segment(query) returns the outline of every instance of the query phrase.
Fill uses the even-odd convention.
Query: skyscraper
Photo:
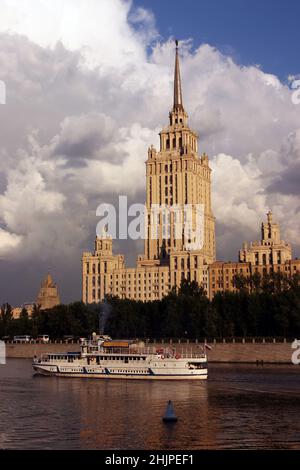
[[[215,261],[216,246],[215,241],[215,221],[211,206],[211,173],[208,156],[204,153],[199,157],[198,150],[198,135],[188,126],[188,115],[184,107],[181,81],[178,43],[176,42],[174,82],[174,99],[173,106],[169,114],[169,125],[160,132],[160,148],[158,152],[152,145],[148,151],[148,158],[146,162],[146,200],[147,212],[145,224],[146,232],[144,254],[139,256],[136,268],[126,268],[123,255],[113,255],[111,238],[106,234],[97,238],[94,253],[84,253],[82,260],[82,281],[83,301],[88,303],[101,301],[108,294],[140,300],[150,300],[159,299],[166,295],[173,286],[179,286],[182,279],[195,280],[208,291],[207,273],[208,265]],[[190,232],[186,227],[186,209],[190,211]],[[202,226],[197,225],[197,215],[201,208]],[[201,243],[194,243],[201,238]]]

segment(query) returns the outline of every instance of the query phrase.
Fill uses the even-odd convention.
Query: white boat
[[[207,379],[207,358],[205,353],[196,354],[185,351],[177,352],[173,349],[169,348],[156,349],[151,347],[146,348],[127,341],[95,340],[89,341],[85,340],[82,344],[80,352],[57,353],[45,353],[39,358],[34,357],[33,364],[34,371],[39,374],[67,377],[95,378],[104,379],[124,379],[179,380],[199,380]]]

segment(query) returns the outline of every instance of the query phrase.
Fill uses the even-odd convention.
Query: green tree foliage
[[[0,332],[1,336],[9,336],[11,333],[13,329],[13,321],[12,310],[11,306],[7,303],[3,304],[0,310]]]
[[[105,304],[109,311],[102,333],[109,334],[115,338],[147,338],[151,339],[168,338],[183,338],[196,339],[219,337],[277,336],[293,338],[300,336],[300,279],[299,272],[289,279],[282,273],[272,273],[261,276],[256,273],[246,278],[240,275],[235,276],[233,283],[237,291],[217,293],[211,302],[205,292],[197,283],[184,280],[178,289],[174,289],[160,301],[141,302],[113,297],[107,297]],[[28,334],[34,337],[40,334],[48,334],[53,339],[61,339],[66,335],[72,335],[76,337],[86,337],[99,330],[102,307],[96,304],[86,305],[81,302],[77,302],[67,305],[60,305],[50,310],[41,311],[37,306],[29,319],[27,311],[23,309],[19,319],[13,319],[11,306],[5,303],[0,310],[0,337],[21,334]]]

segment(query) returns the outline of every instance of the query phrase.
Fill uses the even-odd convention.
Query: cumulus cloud
[[[110,67],[114,68],[135,62],[145,61],[146,55],[143,39],[149,40],[156,34],[153,17],[148,11],[141,8],[131,11],[131,20],[140,28],[132,28],[128,16],[132,5],[132,1],[114,0],[88,0],[63,0],[54,0],[50,2],[43,0],[2,0],[1,5],[0,30],[7,32],[17,33],[23,35],[44,48],[55,47],[57,41],[61,41],[69,51],[81,51],[84,64],[89,67],[99,66],[105,68]]]
[[[158,36],[153,15],[148,10],[134,7],[134,3],[121,0],[71,0],[47,2],[40,0],[3,0],[0,21],[0,79],[7,84],[7,105],[0,107],[1,124],[0,131],[0,257],[31,269],[33,295],[39,282],[38,276],[50,266],[63,283],[63,300],[80,298],[80,257],[82,251],[91,247],[97,222],[96,209],[101,202],[117,202],[117,194],[127,194],[133,202],[145,202],[145,163],[148,145],[158,145],[158,132],[167,122],[172,100],[174,45],[173,40],[163,41]],[[243,239],[259,238],[259,225],[267,210],[273,209],[275,219],[281,222],[285,239],[294,243],[296,255],[299,250],[299,198],[300,122],[299,107],[291,102],[292,91],[276,77],[254,66],[244,67],[236,64],[231,57],[206,44],[193,51],[191,40],[181,42],[183,95],[191,126],[199,133],[199,150],[209,154],[213,171],[213,204],[217,222],[217,245],[219,259],[235,259]],[[122,245],[116,242],[116,250],[125,251],[133,263],[136,253],[132,244]],[[25,300],[21,285],[14,302]],[[2,299],[9,290],[9,281]]]
[[[10,233],[0,228],[0,256],[5,255],[6,255],[16,248],[21,242],[22,241],[22,237],[15,235],[17,234]]]

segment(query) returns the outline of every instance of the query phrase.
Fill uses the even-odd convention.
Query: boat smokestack
[[[106,298],[103,303],[102,301],[100,304],[99,319],[99,334],[104,336],[106,324],[111,312],[111,305],[107,302]]]

